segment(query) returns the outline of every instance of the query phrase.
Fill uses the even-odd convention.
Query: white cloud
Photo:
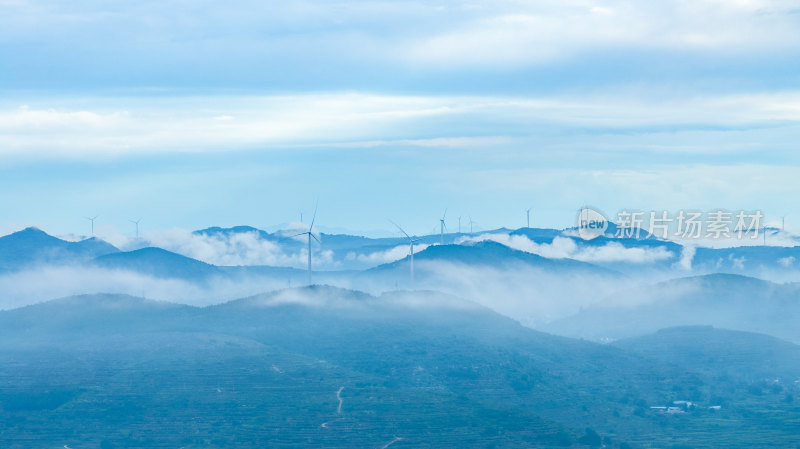
[[[277,289],[283,289],[288,285],[284,277],[273,278],[266,276],[257,276],[246,278],[227,279],[223,277],[211,279],[203,285],[178,279],[167,279],[150,276],[132,271],[106,269],[82,266],[42,266],[13,273],[0,274],[0,288],[4,293],[0,299],[0,310],[15,308],[35,303],[72,295],[106,293],[124,294],[158,300],[201,306],[220,303]]]
[[[626,247],[616,242],[610,242],[601,246],[578,246],[573,239],[561,237],[554,238],[553,242],[540,244],[532,241],[527,237],[523,235],[495,234],[482,234],[478,236],[461,238],[462,242],[494,241],[515,249],[535,254],[549,258],[567,258],[587,262],[605,263],[618,262],[625,262],[641,264],[653,263],[671,258],[675,255],[664,247]]]
[[[399,245],[383,251],[376,251],[368,253],[362,253],[350,252],[346,255],[346,259],[351,260],[355,260],[369,264],[376,265],[388,263],[403,259],[409,255],[410,248],[409,245]],[[415,255],[429,247],[431,245],[425,244],[418,244],[414,246]]]
[[[730,260],[733,266],[733,267],[742,270],[744,270],[744,263],[747,259],[743,256],[737,258],[732,254],[728,255],[729,262]]]
[[[288,246],[264,239],[255,231],[223,234],[196,234],[191,231],[179,228],[146,232],[141,242],[121,235],[104,235],[104,238],[119,247],[125,249],[137,248],[146,245],[158,247],[214,265],[228,266],[265,265],[269,266],[305,268],[307,261],[307,248],[303,245],[297,245],[293,252]],[[335,266],[333,250],[313,249],[313,265],[331,268]]]
[[[684,245],[681,254],[680,259],[677,263],[677,266],[684,270],[688,271],[692,269],[692,263],[696,252],[696,248],[691,245]]]
[[[59,128],[70,129],[76,127],[101,128],[118,124],[128,115],[126,111],[119,111],[110,113],[94,112],[84,110],[60,111],[52,108],[44,109],[33,109],[28,105],[22,105],[15,112],[5,113],[0,116],[3,122],[3,127],[7,129],[24,129],[28,128],[39,129],[50,129]]]
[[[178,302],[198,301],[203,303],[216,300],[203,288],[185,281],[174,279],[159,279],[133,272],[79,267],[60,267],[44,267],[7,274],[0,275],[0,288],[5,292],[0,302],[0,309],[9,309],[65,296],[84,294],[92,294],[100,292],[125,294]],[[219,295],[220,291],[214,293]]]
[[[93,109],[76,109],[68,99],[62,107],[44,106],[0,107],[0,131],[3,135],[1,154],[8,155],[77,157],[148,152],[185,152],[218,151],[247,148],[253,145],[283,145],[329,143],[352,140],[372,140],[386,137],[386,130],[405,121],[441,115],[450,115],[482,105],[468,99],[382,96],[354,94],[317,94],[307,95],[262,97],[160,98],[75,100],[75,103],[92,103]],[[443,145],[448,143],[425,140],[422,145]],[[123,102],[130,109],[118,109]],[[219,110],[232,111],[221,115]]]
[[[371,141],[349,142],[330,144],[325,146],[352,148],[367,148],[389,146],[411,146],[437,148],[484,148],[493,146],[506,145],[515,142],[515,138],[502,136],[479,136],[477,137],[446,137],[422,139],[373,140]]]
[[[348,93],[306,94],[288,96],[164,97],[27,100],[30,105],[21,107],[6,100],[0,104],[0,155],[33,158],[49,157],[74,158],[150,153],[225,151],[276,146],[325,145],[360,147],[403,145],[439,148],[487,148],[516,143],[529,136],[531,123],[558,129],[590,128],[603,131],[663,127],[722,127],[783,126],[800,123],[800,91],[787,91],[779,93],[658,100],[622,93],[604,96],[529,98],[514,97],[400,96]],[[616,136],[612,146],[601,139],[591,143],[615,152],[636,151],[718,152],[735,150],[733,143],[688,145],[684,142],[674,142],[674,134],[659,136],[660,147],[649,141],[644,144],[631,137]],[[504,121],[503,135],[498,135],[497,129],[487,129],[485,134],[470,135],[473,122]],[[437,122],[438,136],[431,138],[428,129]]]
[[[607,278],[602,275],[571,275],[548,273],[534,268],[522,266],[505,267],[501,268],[468,266],[456,262],[428,261],[420,261],[418,268],[419,273],[428,273],[428,283],[417,283],[418,288],[442,291],[476,302],[528,325],[537,325],[578,312],[580,308],[600,303],[625,303],[631,300],[625,295],[609,296],[637,283],[628,279]]]
[[[689,2],[662,1],[640,2],[614,1],[560,0],[529,3],[497,2],[492,9],[482,4],[479,13],[444,27],[437,33],[420,38],[407,46],[405,56],[410,61],[421,65],[453,68],[466,66],[481,68],[540,64],[608,49],[673,49],[732,52],[755,51],[759,49],[796,48],[800,33],[790,12],[799,2],[766,3],[751,1],[700,0]]]
[[[670,259],[676,255],[662,246],[654,247],[626,247],[616,242],[610,242],[603,246],[593,247],[592,246],[584,248],[575,258],[579,260],[590,262],[625,262],[645,264]]]

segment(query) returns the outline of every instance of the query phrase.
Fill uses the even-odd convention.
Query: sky
[[[533,226],[561,228],[574,225],[579,207],[588,204],[611,215],[620,210],[762,210],[768,220],[800,223],[796,202],[800,185],[800,0],[584,1],[229,1],[0,1],[0,234],[34,225],[55,234],[89,234],[88,216],[98,215],[97,233],[134,233],[130,220],[142,217],[143,230],[243,225],[269,229],[310,216],[317,201],[320,229],[392,235],[391,218],[415,234],[434,232],[445,209],[450,230],[472,218],[477,229],[524,226],[526,209],[533,208]]]

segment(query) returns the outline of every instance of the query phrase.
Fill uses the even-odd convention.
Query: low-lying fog
[[[696,246],[648,241],[646,245],[610,239],[590,245],[565,233],[543,241],[508,232],[448,235],[447,245],[421,242],[415,245],[414,282],[412,286],[407,244],[399,239],[375,240],[365,244],[354,237],[334,237],[312,245],[313,282],[376,294],[397,290],[435,290],[480,304],[532,327],[540,327],[595,308],[633,308],[701,294],[687,283],[659,284],[667,280],[708,274],[720,271],[786,283],[800,278],[794,267],[794,258],[762,246],[765,255],[751,252],[744,255],[710,253]],[[154,245],[209,264],[209,273],[185,275],[140,269],[141,265],[111,267],[89,261],[39,263],[0,272],[0,309],[10,309],[59,297],[92,293],[121,293],[152,299],[201,306],[216,304],[260,293],[308,284],[307,247],[299,236],[266,235],[259,231],[203,233],[174,230],[151,234],[140,240],[114,241],[125,250]],[[448,249],[465,247],[474,248],[468,257]],[[793,247],[779,247],[780,251],[794,251]]]

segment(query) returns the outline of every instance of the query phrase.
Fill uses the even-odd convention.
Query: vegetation
[[[576,447],[645,448],[794,447],[800,428],[800,411],[794,379],[771,379],[731,375],[747,366],[747,358],[733,358],[729,367],[723,357],[692,366],[668,355],[669,341],[681,342],[681,353],[692,339],[676,331],[658,336],[659,346],[644,340],[611,346],[553,336],[530,330],[478,306],[428,293],[375,297],[339,289],[316,287],[258,296],[208,308],[177,306],[122,296],[75,297],[0,313],[0,386],[0,448],[71,447],[127,448],[132,447],[381,447],[393,441],[392,447]],[[790,354],[794,345],[761,336],[720,334],[714,337],[719,352],[727,339],[739,348],[746,339],[775,346],[774,354]],[[691,401],[681,406],[684,413],[666,414],[649,407]],[[780,365],[781,369],[800,368],[797,358]]]

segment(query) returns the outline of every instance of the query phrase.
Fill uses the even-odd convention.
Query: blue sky
[[[800,1],[714,0],[676,1],[394,1],[204,2],[200,1],[78,2],[0,0],[0,205],[0,232],[35,224],[56,234],[89,232],[83,216],[98,214],[101,232],[134,232],[127,220],[144,216],[143,228],[196,228],[244,224],[265,227],[296,220],[301,210],[310,215],[316,197],[320,202],[320,226],[358,230],[391,230],[387,217],[403,223],[416,234],[433,231],[445,207],[454,230],[457,216],[470,217],[482,228],[523,226],[525,209],[533,206],[535,225],[559,227],[572,225],[576,208],[589,203],[611,214],[620,209],[762,209],[768,218],[800,221],[793,199],[800,195],[800,154]]]

